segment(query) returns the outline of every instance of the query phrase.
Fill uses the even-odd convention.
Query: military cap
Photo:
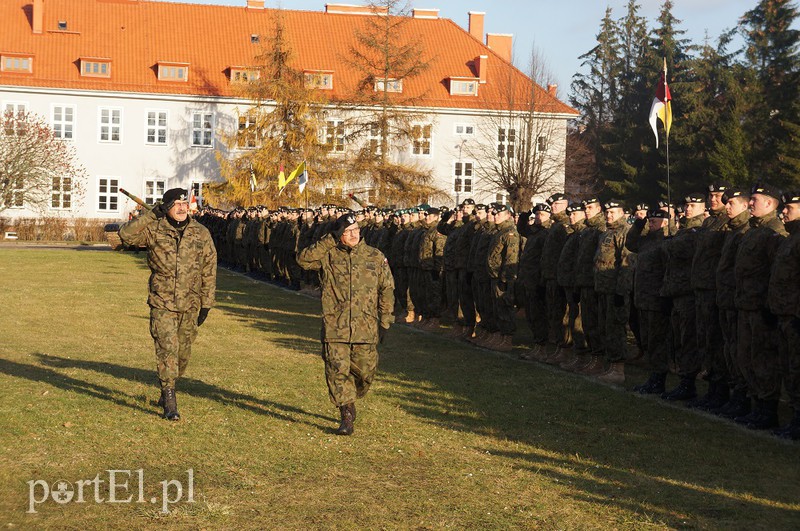
[[[596,197],[592,197],[586,199],[582,201],[584,208],[589,205],[592,204],[596,204],[600,203],[599,199]]]
[[[752,187],[750,191],[751,195],[758,194],[766,195],[772,197],[776,199],[780,199],[782,194],[780,190],[766,183],[762,182],[758,182]]]
[[[565,194],[561,193],[554,193],[545,201],[550,205],[558,201],[567,200],[567,196]]]
[[[718,180],[712,182],[708,187],[708,192],[724,192],[732,186],[729,182],[722,180]]]
[[[670,204],[665,200],[659,200],[657,204],[658,208],[665,208],[669,207],[670,208],[674,208],[674,205]]]
[[[634,210],[637,211],[643,210],[648,211],[650,210],[650,205],[649,205],[646,203],[640,203],[636,205]]]
[[[434,207],[429,207],[429,208],[425,210],[425,214],[428,215],[440,215],[442,211],[438,208]]]
[[[511,205],[507,204],[494,203],[494,210],[499,213],[500,212],[504,212],[506,211],[513,215],[514,213],[513,207]]]
[[[603,208],[607,210],[613,208],[623,208],[624,210],[624,205],[622,201],[617,199],[611,199],[603,203]]]
[[[461,202],[461,206],[468,205],[475,205],[475,203],[474,199],[470,198],[466,198]]]
[[[487,209],[487,205],[483,204],[477,204],[476,203],[475,208],[477,211],[486,211]]]
[[[532,211],[533,213],[540,212],[546,212],[550,213],[552,209],[550,205],[546,203],[538,203],[533,207]]]
[[[788,191],[783,194],[780,200],[785,204],[800,203],[800,190],[796,190],[794,191]]]
[[[685,208],[684,205],[678,205],[675,209],[676,213],[678,214],[682,214],[685,212]]]
[[[431,205],[427,203],[424,203],[416,206],[421,211],[426,211],[429,207],[430,209]]]
[[[665,211],[659,209],[655,209],[648,212],[648,218],[655,218],[666,219],[669,217],[669,213]]]
[[[699,193],[691,193],[684,198],[684,203],[701,203],[705,204],[706,200],[705,196]]]
[[[585,208],[583,204],[579,202],[571,202],[566,209],[566,212],[569,213],[580,211],[585,211]]]
[[[188,201],[188,194],[186,189],[180,188],[173,188],[165,192],[162,198],[162,202],[164,206],[167,210],[177,201]]]

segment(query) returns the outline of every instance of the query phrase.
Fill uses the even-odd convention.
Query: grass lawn
[[[216,305],[195,344],[187,376],[177,384],[182,422],[173,423],[160,419],[146,296],[148,271],[143,256],[99,251],[18,249],[0,248],[0,525],[8,528],[125,529],[173,528],[178,529],[511,529],[663,528],[800,529],[800,447],[680,408],[604,386],[586,379],[396,325],[382,350],[377,380],[366,400],[359,401],[355,435],[337,438],[338,413],[328,400],[319,353],[319,301],[220,270]],[[51,498],[29,510],[29,481],[77,483],[100,475],[102,504],[96,502],[92,485],[85,488],[84,503],[57,503]],[[129,491],[117,490],[117,499],[133,495],[132,503],[107,503],[109,470],[143,470],[145,502],[137,503],[137,475],[118,477],[117,483],[129,481]],[[162,480],[182,481],[184,499],[161,512]],[[193,470],[193,503],[187,503],[187,469]]]

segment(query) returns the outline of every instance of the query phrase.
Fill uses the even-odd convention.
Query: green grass
[[[328,400],[319,353],[319,302],[220,270],[216,306],[200,332],[186,378],[179,382],[178,395],[183,421],[173,424],[158,417],[152,341],[149,337],[145,256],[107,252],[3,248],[0,257],[0,526],[24,528],[327,529],[495,529],[680,528],[797,529],[800,525],[800,447],[744,430],[731,424],[600,385],[586,379],[396,326],[382,352],[376,384],[359,406],[355,435],[335,437],[338,414]],[[176,503],[165,516],[158,505],[93,503],[41,503],[36,514],[27,514],[29,480],[90,479],[109,469],[135,470],[144,469],[147,497],[160,492],[159,481],[185,478],[187,469],[194,469],[195,503]]]

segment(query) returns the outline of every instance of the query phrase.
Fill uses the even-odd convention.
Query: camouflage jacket
[[[405,246],[407,239],[411,232],[408,223],[400,226],[397,232],[391,242],[389,257],[390,265],[394,268],[405,267],[405,262],[404,258]]]
[[[635,307],[641,310],[652,311],[662,311],[662,306],[663,299],[660,294],[664,278],[665,268],[665,258],[663,252],[663,244],[665,240],[665,231],[657,232],[650,231],[646,221],[643,225],[634,224],[630,229],[626,241],[626,248],[637,255],[636,263],[633,274],[633,298]]]
[[[423,222],[419,221],[412,224],[413,227],[407,239],[405,244],[404,259],[406,267],[418,268],[420,265],[419,261],[420,253],[420,247],[422,238],[427,230],[427,225]]]
[[[674,236],[666,240],[663,246],[666,264],[665,273],[661,294],[665,297],[677,297],[693,294],[691,283],[691,266],[695,253],[697,238],[703,220],[702,215],[691,218],[685,219],[682,226]]]
[[[520,258],[519,273],[520,280],[526,288],[532,289],[543,284],[541,273],[541,263],[542,251],[550,225],[550,221],[542,225],[534,225],[528,229],[528,234],[526,242]]]
[[[581,232],[575,267],[575,285],[579,288],[594,288],[594,258],[597,250],[599,239],[606,230],[606,223],[602,211],[591,218],[587,220],[585,229]]]
[[[446,237],[439,232],[436,224],[426,228],[420,239],[418,261],[420,269],[428,271],[433,271],[442,272],[444,265],[444,247],[446,243]]]
[[[476,245],[474,258],[475,268],[475,273],[477,277],[485,280],[489,280],[488,259],[490,245],[494,235],[498,230],[496,222],[487,222],[485,230],[481,232]]]
[[[545,241],[542,253],[542,257],[541,272],[543,280],[553,280],[557,279],[557,271],[562,249],[566,241],[569,222],[566,212],[561,212],[552,216],[552,222]]]
[[[575,266],[580,239],[580,233],[585,229],[586,225],[585,220],[581,220],[571,225],[568,230],[567,238],[561,253],[557,274],[557,281],[560,286],[567,288],[575,288]]]
[[[691,283],[693,290],[716,290],[715,274],[724,243],[728,219],[724,208],[713,213],[704,221],[697,237],[696,248],[692,263]]]
[[[800,219],[784,224],[789,236],[782,242],[777,251],[772,265],[769,286],[769,308],[775,315],[800,317]]]
[[[469,260],[471,242],[480,224],[480,220],[475,217],[471,217],[465,216],[462,221],[463,225],[454,249],[454,269],[467,269]]]
[[[630,292],[629,272],[627,259],[630,252],[625,245],[629,227],[624,217],[607,226],[606,232],[599,239],[594,262],[595,290],[599,293],[624,295]]]
[[[761,218],[755,217],[750,218],[750,228],[743,236],[738,249],[734,269],[736,284],[736,289],[734,302],[737,310],[757,311],[766,308],[770,273],[770,269],[776,255],[778,248],[787,234],[783,224],[777,217],[775,211]]]
[[[444,268],[448,271],[452,271],[456,269],[455,265],[456,257],[456,249],[460,240],[463,235],[464,227],[462,220],[459,220],[442,228],[446,230],[446,240],[444,248]]]
[[[182,234],[168,222],[166,218],[157,219],[154,212],[150,211],[121,227],[119,233],[121,240],[130,246],[146,246],[148,250],[148,264],[150,271],[148,304],[153,308],[176,312],[196,311],[200,309],[213,307],[215,299],[217,261],[216,251],[209,231],[191,217]]]
[[[735,310],[735,297],[736,283],[734,269],[738,248],[744,233],[750,229],[750,212],[746,210],[733,219],[729,219],[720,258],[716,272],[716,301],[720,310]]]
[[[331,235],[327,235],[318,242],[301,251],[296,259],[303,269],[320,271],[322,307],[322,329],[321,338],[323,342],[376,344],[378,340],[378,327],[389,328],[393,321],[394,293],[394,281],[385,256],[379,251],[361,241],[352,249],[337,242]]]
[[[519,236],[513,217],[496,226],[497,230],[493,235],[489,243],[487,261],[487,271],[490,278],[499,280],[500,282],[513,283],[517,277],[519,254]]]

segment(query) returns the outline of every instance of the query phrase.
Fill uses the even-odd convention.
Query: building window
[[[252,69],[247,69],[231,68],[231,74],[230,81],[233,83],[245,83],[256,80],[260,78],[260,71]]]
[[[367,138],[370,151],[371,155],[380,155],[382,150],[380,145],[382,144],[381,139],[380,126],[376,121],[370,124]]]
[[[508,195],[504,193],[497,193],[495,202],[499,203],[504,205],[508,203]]]
[[[403,83],[402,79],[391,79],[376,78],[374,85],[374,90],[377,92],[385,92],[402,93],[403,89]]]
[[[185,63],[158,63],[158,79],[163,81],[186,82],[188,79],[188,69],[189,65]]]
[[[105,212],[118,212],[118,198],[119,182],[117,178],[102,177],[98,179],[98,211]]]
[[[192,146],[207,147],[211,147],[213,140],[213,113],[201,112],[197,112],[192,114]]]
[[[256,34],[251,34],[250,39],[251,44],[256,44],[260,43],[260,35]]]
[[[416,125],[412,126],[412,152],[414,155],[427,156],[431,154],[431,137],[432,127],[429,123],[424,125]]]
[[[454,163],[454,192],[472,193],[473,175],[473,162],[469,161],[460,161]]]
[[[325,197],[331,199],[335,199],[343,197],[343,187],[325,186]]]
[[[498,137],[497,150],[498,158],[506,158],[510,159],[514,158],[516,131],[512,128],[498,128]]]
[[[344,122],[340,120],[327,120],[325,126],[320,130],[319,141],[332,153],[343,153],[345,150],[345,139]]]
[[[71,105],[54,105],[52,111],[52,127],[55,137],[64,140],[72,140],[74,137],[75,111],[75,106]]]
[[[192,182],[190,185],[190,199],[193,195],[196,198],[198,207],[202,206],[203,202],[202,203],[203,193],[203,183],[199,182]]]
[[[543,135],[539,135],[537,139],[537,149],[539,152],[543,152],[547,150],[547,136]]]
[[[237,147],[243,149],[256,148],[260,140],[260,135],[257,127],[256,116],[253,114],[249,113],[238,116],[238,122]]]
[[[478,79],[462,79],[450,78],[450,95],[462,95],[477,96],[477,89],[479,81]]]
[[[308,88],[313,88],[327,90],[333,90],[333,72],[313,71],[304,71],[305,81],[305,86]]]
[[[166,188],[166,180],[160,179],[156,179],[152,180],[146,180],[145,185],[144,200],[146,204],[153,205],[164,196]]]
[[[60,177],[56,176],[52,178],[51,203],[51,209],[66,210],[71,209],[71,194],[72,192],[71,177]]]
[[[32,56],[12,56],[2,55],[0,58],[0,71],[12,73],[32,73]]]
[[[146,113],[146,144],[167,145],[167,131],[168,115],[167,111],[153,110],[148,110]]]
[[[3,102],[2,110],[3,108],[4,119],[14,121],[7,122],[5,132],[8,135],[15,135],[21,133],[24,129],[26,125],[27,103],[21,102]]]
[[[474,136],[474,126],[469,124],[455,124],[455,134],[461,136]]]
[[[99,110],[99,142],[112,142],[117,143],[121,142],[121,123],[122,109],[118,108],[109,108],[101,107]]]
[[[9,207],[14,208],[19,208],[23,207],[24,203],[24,180],[22,176],[14,178],[12,185],[11,192],[10,196]]]
[[[102,77],[106,78],[110,77],[111,71],[111,62],[105,61],[81,60],[81,75],[85,77]]]

